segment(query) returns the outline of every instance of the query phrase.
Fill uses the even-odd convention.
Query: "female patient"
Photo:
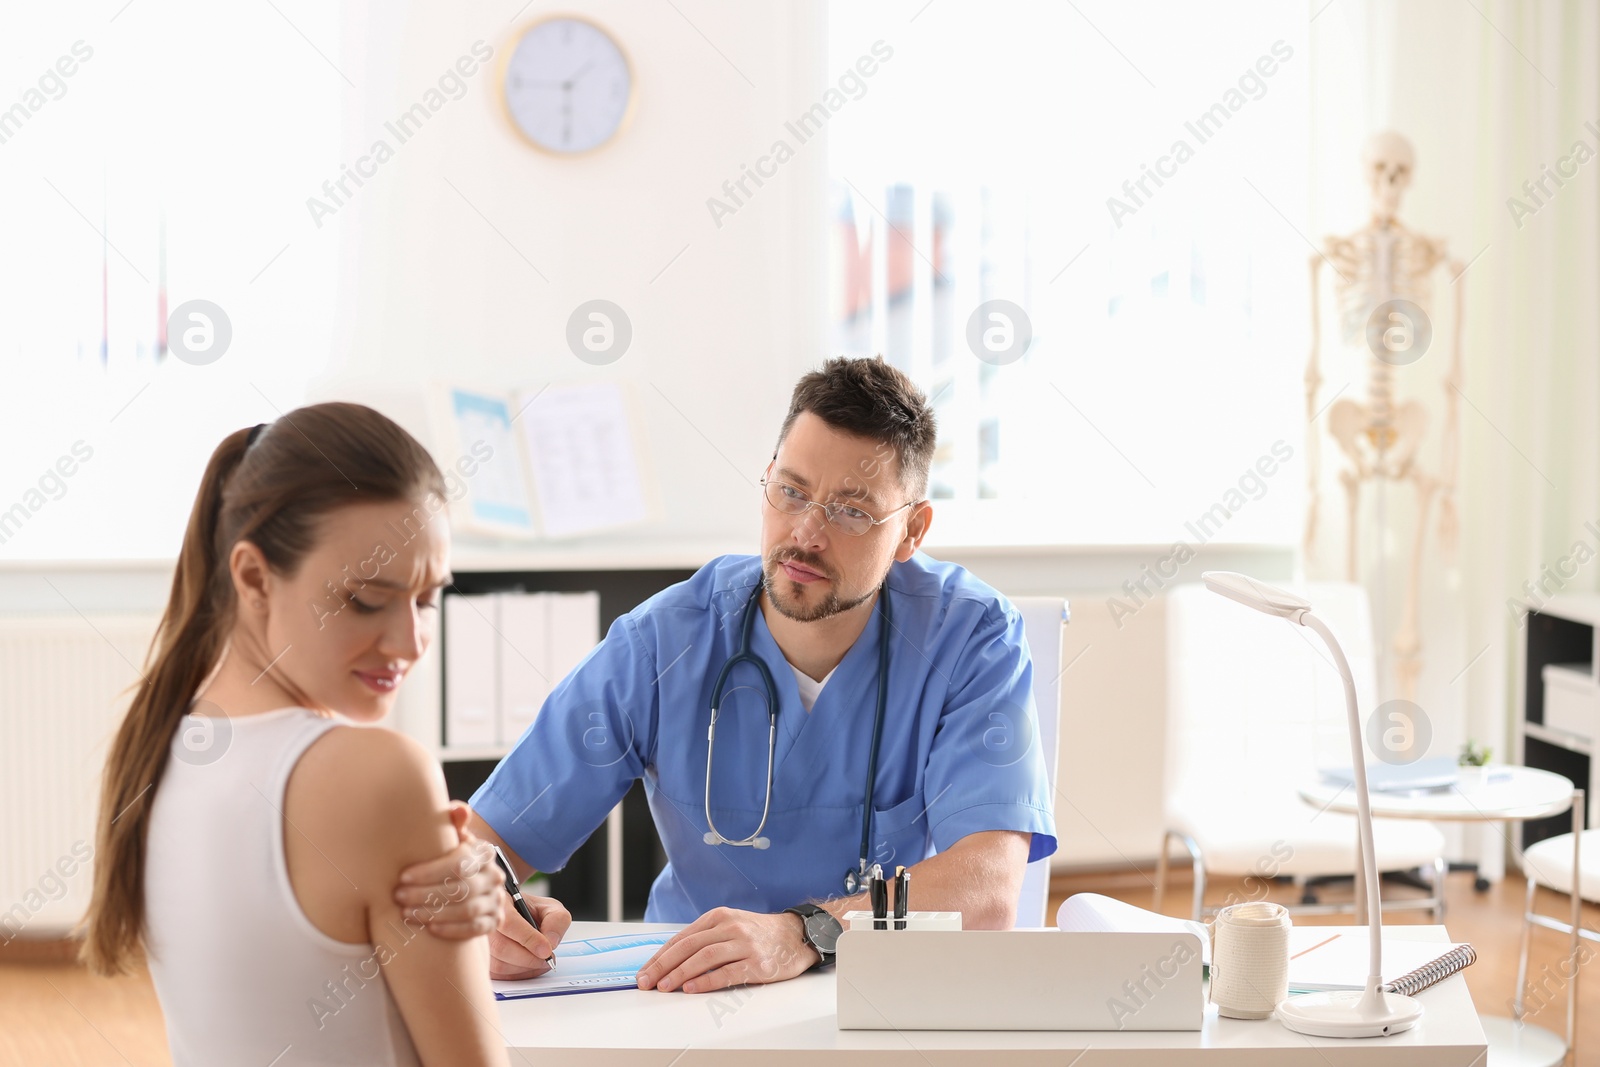
[[[459,846],[440,769],[420,743],[374,724],[390,711],[400,684],[431,643],[450,553],[442,475],[420,444],[390,420],[361,405],[329,403],[299,409],[266,426],[229,435],[211,457],[188,523],[171,593],[146,673],[112,747],[105,778],[85,957],[101,973],[123,970],[143,947],[166,1019],[171,1053],[176,1064],[504,1064],[505,1051],[494,1030],[486,940],[434,938],[390,893],[403,867]],[[502,898],[490,866],[456,882],[460,894],[429,906],[476,916],[479,934],[494,927]]]

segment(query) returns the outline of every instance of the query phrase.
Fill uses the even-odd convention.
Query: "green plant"
[[[1473,739],[1469,739],[1462,745],[1458,760],[1458,765],[1481,767],[1487,765],[1492,757],[1492,748],[1488,746],[1479,746]]]

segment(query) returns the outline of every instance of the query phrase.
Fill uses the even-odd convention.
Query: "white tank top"
[[[148,835],[145,886],[146,941],[150,972],[165,1016],[171,1056],[176,1067],[212,1067],[220,1064],[417,1065],[416,1051],[381,974],[373,945],[340,942],[318,930],[300,907],[290,882],[285,858],[283,803],[289,774],[307,747],[327,730],[350,720],[320,717],[301,707],[228,719],[184,716],[154,798]]]

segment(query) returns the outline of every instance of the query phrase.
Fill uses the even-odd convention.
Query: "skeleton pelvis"
[[[1361,477],[1373,472],[1394,479],[1407,474],[1427,429],[1427,412],[1419,401],[1407,401],[1392,408],[1388,418],[1380,418],[1369,406],[1350,399],[1340,399],[1330,407],[1328,417],[1330,434]]]

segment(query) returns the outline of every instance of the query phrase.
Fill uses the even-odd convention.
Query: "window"
[[[340,6],[288,1],[272,5],[114,5],[92,15],[74,5],[28,5],[8,14],[0,38],[0,66],[17,74],[0,93],[0,192],[6,203],[0,282],[5,307],[0,390],[0,559],[168,558],[176,554],[195,489],[212,450],[227,432],[275,417],[303,402],[307,382],[328,364],[338,292],[339,227],[313,225],[305,203],[341,172],[341,125],[350,88],[339,69]],[[214,364],[194,365],[172,356],[164,320],[192,298],[221,306],[232,328],[230,346]]]
[[[830,5],[829,70],[840,97],[821,101],[829,108],[829,343],[838,354],[880,354],[915,377],[937,408],[941,438],[930,485],[945,543],[1196,543],[1187,525],[1209,515],[1200,540],[1290,543],[1299,535],[1308,246],[1305,239],[1307,57],[1305,11],[1281,4],[1204,5],[1014,4],[865,5],[837,0]]]

